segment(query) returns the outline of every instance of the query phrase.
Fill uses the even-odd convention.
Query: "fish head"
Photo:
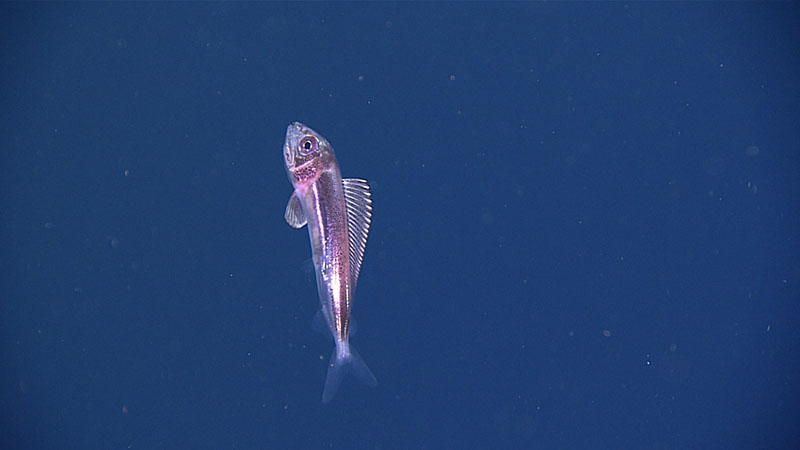
[[[328,141],[318,133],[312,129],[299,122],[292,122],[287,129],[283,152],[287,173],[294,184],[313,178],[329,161],[335,161],[335,155],[332,147]]]

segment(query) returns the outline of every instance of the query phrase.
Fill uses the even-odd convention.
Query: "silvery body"
[[[319,314],[333,336],[336,347],[330,360],[323,396],[323,402],[331,401],[345,373],[352,373],[369,386],[377,385],[376,379],[350,344],[351,316],[352,302],[364,253],[371,217],[371,200],[369,186],[364,179],[342,179],[336,156],[330,143],[318,133],[297,121],[288,126],[284,147],[284,160],[288,176],[294,188],[285,212],[285,218],[288,224],[294,228],[308,227],[321,310]]]

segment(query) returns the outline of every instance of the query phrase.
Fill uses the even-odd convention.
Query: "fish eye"
[[[306,136],[300,141],[299,146],[299,152],[304,155],[310,155],[318,150],[318,143],[317,139],[312,136]]]

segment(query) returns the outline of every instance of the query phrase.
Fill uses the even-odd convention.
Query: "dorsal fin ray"
[[[343,179],[344,194],[348,218],[348,232],[350,256],[350,278],[354,290],[356,286],[362,262],[371,221],[372,207],[370,188],[366,180],[358,179]]]

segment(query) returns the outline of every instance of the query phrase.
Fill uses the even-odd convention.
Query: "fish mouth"
[[[299,122],[292,122],[287,128],[285,142],[286,149],[295,149],[299,141],[306,133],[307,127],[303,124]]]
[[[307,134],[308,130],[307,126],[300,122],[292,122],[287,129],[287,136],[294,135]]]

